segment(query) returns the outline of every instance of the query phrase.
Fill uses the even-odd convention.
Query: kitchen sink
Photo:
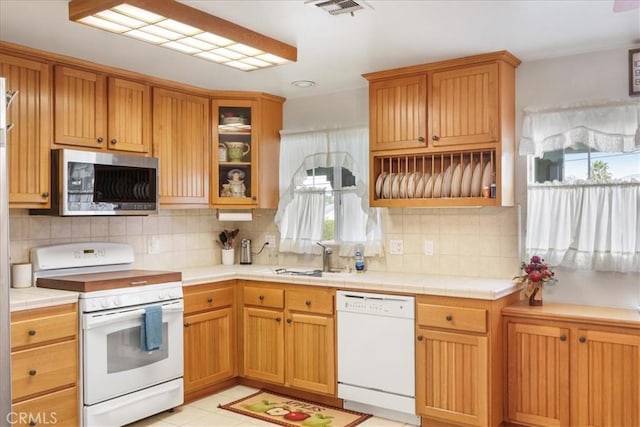
[[[274,270],[275,274],[280,274],[298,276],[323,277],[324,274],[329,276],[342,273],[345,273],[345,270],[339,269],[332,269],[327,272],[323,272],[323,271],[319,269],[309,270],[291,270],[284,268],[279,268]]]

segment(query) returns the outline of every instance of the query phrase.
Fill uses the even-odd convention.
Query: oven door
[[[161,303],[163,310],[162,323],[162,345],[158,350],[146,351],[141,349],[140,338],[144,308],[155,304],[109,310],[97,313],[86,313],[82,315],[83,341],[83,373],[84,405],[91,405],[115,397],[183,376],[183,299]]]

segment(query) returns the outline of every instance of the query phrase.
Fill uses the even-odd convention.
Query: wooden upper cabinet
[[[7,112],[7,123],[14,125],[8,133],[9,201],[11,208],[41,208],[48,207],[50,201],[49,192],[49,178],[50,161],[49,150],[52,138],[51,81],[51,66],[40,62],[20,58],[0,53],[0,76],[6,78],[6,89],[18,92]]]
[[[405,148],[424,148],[427,135],[427,79],[426,74],[412,76],[395,78],[372,82],[369,89],[370,105],[370,150],[381,150]]]
[[[106,115],[107,111],[106,96],[106,77],[96,73],[76,69],[64,66],[55,66],[55,143],[59,144],[101,149],[106,145],[107,133]]]
[[[97,73],[56,65],[55,72],[55,144],[78,146],[100,150],[107,150],[146,154],[150,153],[151,125],[151,91],[149,85],[120,78],[110,77]]]
[[[498,64],[489,64],[437,72],[433,73],[431,81],[431,115],[430,126],[431,144],[436,147],[441,146],[460,145],[478,143],[495,142],[499,140],[498,85]]]
[[[158,88],[153,88],[153,146],[154,155],[159,158],[160,176],[160,202],[163,207],[207,207],[209,203],[210,137],[209,98]]]
[[[108,148],[112,150],[140,153],[149,153],[151,138],[151,90],[148,85],[127,80],[111,77],[108,81]]]

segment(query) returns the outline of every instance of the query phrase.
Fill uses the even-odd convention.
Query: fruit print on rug
[[[289,427],[353,427],[368,419],[371,415],[324,405],[266,391],[260,391],[254,394],[220,406],[221,408],[254,418]]]

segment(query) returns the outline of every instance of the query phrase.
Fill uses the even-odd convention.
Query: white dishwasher
[[[338,397],[344,399],[346,408],[356,410],[368,410],[376,415],[399,419],[397,415],[401,416],[401,421],[419,424],[419,419],[415,414],[415,342],[414,338],[415,298],[409,296],[343,291],[337,291]],[[374,411],[378,407],[382,411]]]

